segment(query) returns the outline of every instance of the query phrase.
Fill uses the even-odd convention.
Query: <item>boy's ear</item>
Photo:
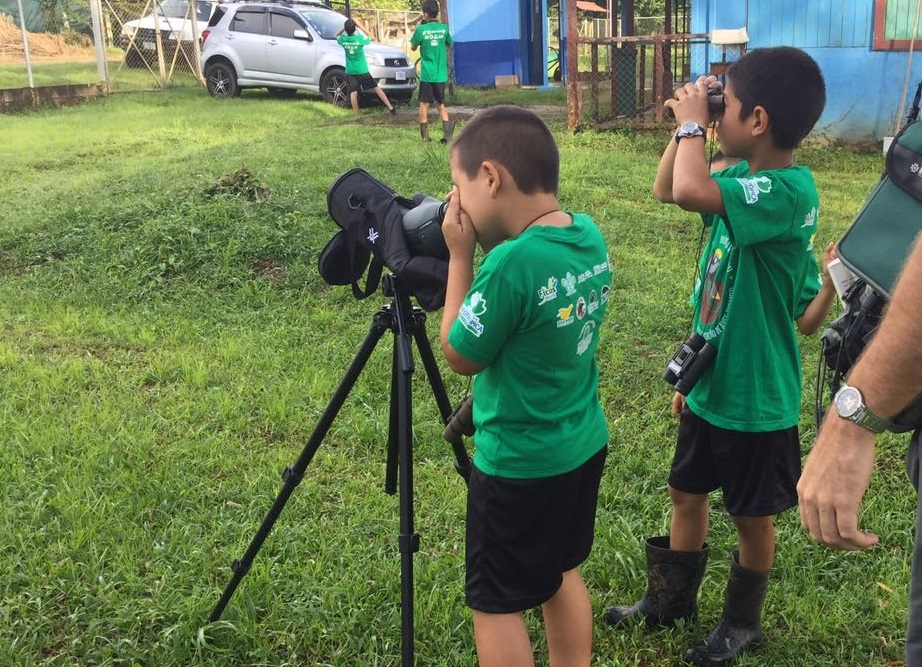
[[[487,160],[481,164],[481,169],[487,181],[491,197],[496,197],[502,185],[502,174],[498,165],[494,162]]]
[[[762,106],[755,106],[751,114],[752,122],[752,135],[755,137],[768,133],[770,127],[771,121],[769,114]]]

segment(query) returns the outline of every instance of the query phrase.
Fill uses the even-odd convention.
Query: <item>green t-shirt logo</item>
[[[745,195],[746,204],[754,204],[758,201],[760,193],[767,194],[771,192],[772,184],[770,179],[765,176],[757,176],[759,177],[737,179],[743,188]]]
[[[487,312],[487,308],[486,301],[481,292],[474,292],[470,297],[467,303],[464,303],[460,309],[458,318],[464,327],[474,335],[479,337],[483,334],[484,330],[480,317]]]

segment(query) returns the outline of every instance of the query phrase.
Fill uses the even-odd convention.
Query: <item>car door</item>
[[[230,47],[236,54],[242,69],[238,74],[238,78],[253,79],[261,79],[265,78],[267,66],[266,61],[267,18],[265,8],[261,7],[245,7],[238,10],[231,21],[226,38]]]
[[[274,81],[316,85],[316,53],[315,42],[302,21],[292,12],[271,8],[268,15],[269,19],[270,33],[267,39],[267,68]]]

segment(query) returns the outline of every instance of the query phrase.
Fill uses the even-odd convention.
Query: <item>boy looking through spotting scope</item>
[[[451,47],[453,42],[447,24],[438,21],[439,5],[437,0],[424,0],[421,8],[424,15],[423,21],[416,27],[410,41],[412,51],[419,47],[421,62],[419,93],[419,119],[422,141],[430,141],[428,122],[429,105],[435,101],[444,131],[441,143],[450,143],[453,135],[454,122],[449,120],[449,116],[444,99],[446,85],[449,79],[447,49]]]
[[[782,47],[752,50],[729,67],[717,133],[723,153],[742,161],[712,176],[705,157],[705,126],[709,123],[708,89],[721,87],[715,77],[701,77],[677,90],[668,102],[679,126],[661,158],[653,189],[657,199],[700,214],[710,234],[700,261],[694,295],[693,333],[702,337],[713,358],[696,383],[673,396],[673,412],[679,419],[677,443],[668,483],[672,509],[670,534],[646,540],[648,583],[642,599],[633,605],[609,607],[605,619],[614,626],[634,617],[650,626],[669,625],[696,615],[698,591],[708,558],[708,495],[719,488],[738,535],[739,547],[733,552],[722,617],[703,642],[686,650],[685,660],[696,665],[725,665],[762,639],[761,609],[775,552],[773,516],[797,504],[796,484],[800,473],[799,421],[801,398],[800,354],[794,324],[818,291],[816,263],[809,251],[817,230],[819,200],[810,169],[793,163],[794,150],[813,127],[825,105],[825,83],[815,60],[799,49]]]
[[[544,122],[530,110],[502,104],[477,113],[450,147],[450,162],[453,185],[442,229],[450,256],[440,341],[447,362],[456,373],[473,376],[475,449],[468,491],[466,526],[466,603],[471,607],[477,655],[481,667],[532,667],[535,663],[523,611],[541,605],[551,665],[590,667],[592,635],[591,599],[577,567],[589,556],[593,540],[598,491],[607,449],[608,431],[598,393],[598,371],[595,354],[610,292],[612,272],[604,237],[588,215],[561,211],[558,204],[559,155],[555,141]],[[476,243],[486,253],[475,276],[473,266]]]

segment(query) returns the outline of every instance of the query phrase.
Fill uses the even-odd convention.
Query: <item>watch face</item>
[[[679,132],[680,135],[692,135],[697,133],[701,131],[701,127],[699,124],[690,121],[685,123],[680,127]]]
[[[859,391],[853,387],[845,386],[836,394],[835,401],[835,408],[839,415],[845,418],[853,416],[862,406],[862,399]]]

